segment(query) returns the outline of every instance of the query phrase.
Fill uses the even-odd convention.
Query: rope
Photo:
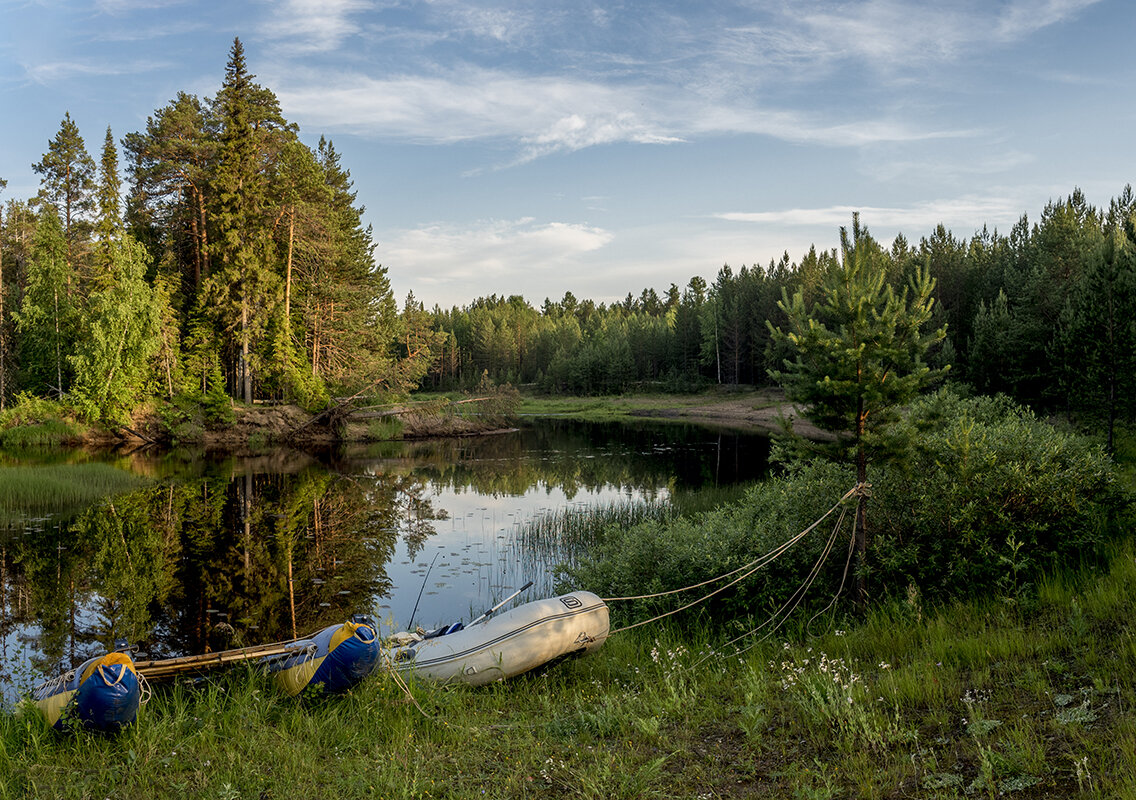
[[[823,564],[827,560],[847,512],[846,508],[836,523],[823,551],[802,583],[782,606],[760,625],[726,642],[722,647],[728,647],[746,638],[754,635],[770,624],[776,621],[776,623],[766,634],[743,649],[737,649],[730,655],[738,655],[751,649],[774,634],[796,609],[818,575]],[[855,540],[855,515],[853,521],[853,533],[850,541],[849,554],[840,586],[833,600],[825,610],[831,606],[842,591]],[[697,666],[712,656],[707,655],[694,664],[692,668]]]
[[[151,698],[152,694],[152,690],[149,682],[144,674],[138,671],[137,675],[140,687],[140,705],[145,705]]]
[[[764,566],[782,554],[806,535],[814,530],[850,497],[869,494],[870,484],[860,483],[844,494],[827,512],[802,531],[769,552],[748,563],[741,566],[732,571],[687,587],[650,594],[622,597],[600,598],[606,603],[658,598],[687,591],[705,586],[732,576],[756,565]]]

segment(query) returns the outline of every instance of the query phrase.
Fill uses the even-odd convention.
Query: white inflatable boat
[[[402,633],[389,637],[379,662],[383,668],[412,673],[418,677],[441,682],[460,682],[472,685],[482,685],[526,672],[563,656],[587,653],[601,647],[609,632],[609,612],[605,603],[594,593],[579,591],[552,598],[527,603],[495,616],[477,620],[466,627],[455,625],[426,634]]]

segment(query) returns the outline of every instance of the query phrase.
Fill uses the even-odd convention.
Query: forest
[[[0,410],[26,397],[58,399],[92,422],[122,422],[143,400],[189,397],[213,407],[271,399],[320,410],[336,397],[361,391],[391,398],[418,388],[445,391],[474,388],[487,379],[551,393],[598,394],[769,384],[790,353],[774,332],[785,325],[788,298],[799,293],[810,307],[823,291],[824,278],[851,254],[882,274],[898,294],[926,273],[933,281],[933,326],[947,332],[928,360],[953,382],[979,393],[1004,393],[1039,410],[1059,412],[1108,436],[1136,411],[1136,196],[1128,185],[1104,209],[1091,206],[1079,189],[1048,203],[1033,223],[1024,213],[1007,234],[984,226],[962,239],[941,225],[915,243],[901,234],[889,246],[876,240],[856,217],[849,251],[811,249],[795,262],[788,253],[764,266],[722,266],[711,284],[697,274],[683,287],[647,288],[611,304],[578,298],[570,291],[537,307],[520,295],[479,297],[463,307],[428,309],[412,295],[398,304],[355,196],[351,175],[329,139],[310,149],[282,114],[274,92],[256,83],[235,39],[220,89],[212,99],[181,93],[118,143],[109,127],[97,163],[68,112],[35,168],[42,186],[35,198],[7,200],[0,222]]]
[[[213,99],[182,93],[147,119],[145,130],[126,134],[119,148],[109,127],[97,164],[68,112],[34,170],[42,177],[37,197],[6,202],[0,232],[0,405],[11,404],[20,394],[64,400],[91,421],[120,421],[144,398],[188,395],[216,404],[265,398],[296,402],[311,410],[327,404],[330,392],[373,386],[376,392],[403,392],[415,385],[428,364],[430,331],[408,330],[394,300],[384,268],[375,265],[371,230],[363,226],[350,175],[331,142],[323,138],[313,150],[300,141],[297,127],[282,116],[277,98],[248,72],[241,43],[235,39],[220,90]]]
[[[945,328],[945,338],[928,356],[932,368],[949,368],[948,379],[981,394],[1002,393],[1039,410],[1059,412],[1107,435],[1136,412],[1136,196],[1129,184],[1104,210],[1089,205],[1080,189],[1047,204],[1034,224],[1024,213],[1007,235],[985,227],[963,240],[941,225],[914,244],[901,234],[887,248],[854,218],[846,250],[811,250],[796,262],[787,253],[765,266],[721,267],[712,284],[695,275],[683,289],[672,283],[662,295],[650,287],[610,305],[578,300],[571,292],[536,309],[521,296],[478,298],[463,308],[433,309],[430,325],[443,336],[425,384],[440,389],[473,385],[482,375],[555,393],[602,394],[641,390],[690,391],[710,385],[767,385],[790,356],[790,345],[774,334],[786,324],[789,298],[800,292],[808,308],[820,301],[825,277],[849,257],[882,274],[899,295],[915,291],[923,274],[933,280],[931,328]]]

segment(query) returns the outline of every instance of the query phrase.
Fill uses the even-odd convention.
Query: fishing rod
[[[435,554],[434,558],[426,572],[414,607],[408,624],[407,625],[407,630],[413,630],[413,622],[422,594],[430,573],[440,553],[440,551]]]
[[[496,611],[525,591],[534,585],[534,581],[530,581],[523,586],[511,595],[483,613],[483,614],[471,622],[467,627],[471,627],[476,624],[483,621]]]

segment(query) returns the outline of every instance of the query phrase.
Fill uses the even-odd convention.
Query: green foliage
[[[70,385],[70,369],[65,356],[73,350],[76,332],[77,312],[73,304],[73,295],[69,288],[78,280],[68,261],[67,247],[62,226],[54,207],[48,206],[39,216],[32,249],[27,265],[26,286],[19,311],[13,315],[22,340],[22,354],[26,372],[22,385],[36,392],[61,397]]]
[[[961,596],[992,588],[1012,601],[1030,593],[1028,583],[1071,563],[1099,559],[1118,534],[1119,516],[1127,503],[1107,454],[1087,439],[1059,431],[1030,412],[1003,399],[963,399],[945,390],[915,403],[908,414],[905,433],[915,441],[912,461],[889,468],[874,481],[873,503],[878,530],[872,567],[894,593],[911,583],[928,597]]]
[[[366,439],[373,441],[391,441],[401,438],[403,430],[403,424],[396,417],[392,416],[370,422],[367,426],[366,435]]]
[[[66,262],[70,268],[76,269],[90,231],[87,215],[95,208],[95,163],[87,151],[78,127],[67,111],[55,137],[49,142],[48,151],[33,168],[42,178],[41,198],[48,204],[54,206],[62,215],[62,229],[65,241]]]
[[[25,393],[17,395],[15,403],[0,414],[0,446],[11,449],[57,446],[80,440],[84,428],[76,421],[73,409],[60,403]]]
[[[925,271],[919,271],[907,289],[897,295],[888,280],[885,256],[854,215],[851,240],[846,229],[841,229],[842,262],[825,272],[819,302],[810,305],[801,290],[790,298],[785,291],[780,307],[789,320],[787,332],[769,325],[774,341],[792,344],[793,355],[781,369],[770,373],[785,388],[788,399],[801,405],[803,415],[823,429],[837,434],[836,444],[850,461],[855,458],[859,480],[867,478],[867,463],[876,455],[894,452],[898,444],[888,431],[898,417],[899,409],[946,370],[932,370],[923,360],[929,349],[945,337],[945,328],[925,334],[922,329],[932,316],[934,282]]]
[[[1066,566],[1101,558],[1119,534],[1127,498],[1118,485],[1109,457],[1086,439],[1060,431],[1004,398],[964,399],[944,390],[914,404],[897,432],[912,442],[910,458],[878,469],[872,487],[874,546],[865,566],[879,595],[904,596],[910,589],[930,600],[995,593],[1013,603],[1028,602],[1042,576]],[[689,586],[733,570],[784,543],[818,518],[856,481],[849,468],[819,462],[792,466],[787,474],[753,487],[743,501],[685,519],[661,519],[605,529],[593,549],[566,572],[569,582],[607,596],[639,595]],[[739,615],[759,609],[772,611],[788,600],[821,553],[832,526],[830,520],[761,572],[713,600],[720,613]],[[835,593],[842,579],[850,527],[849,519],[809,602],[823,604]],[[675,607],[698,595],[639,602],[633,616]]]
[[[144,277],[148,267],[148,257],[144,249],[130,237],[110,245],[110,262],[104,288],[91,295],[83,332],[76,346],[75,355],[68,357],[75,375],[72,394],[75,405],[86,417],[94,421],[126,422],[149,383],[153,357],[160,347],[161,310],[155,302],[153,292]]]
[[[830,463],[816,463],[794,469],[790,475],[766,481],[751,488],[743,501],[679,519],[657,518],[625,527],[616,525],[606,528],[589,554],[582,556],[579,565],[566,569],[564,584],[590,589],[605,597],[642,595],[690,586],[729,572],[778,547],[821,517],[854,483],[854,476],[845,468]],[[759,609],[772,611],[793,593],[821,553],[832,529],[835,517],[767,567],[716,598],[712,606],[725,616],[740,616]],[[636,601],[628,612],[633,618],[680,605],[698,596],[697,591],[688,597]],[[832,562],[821,584],[834,590],[844,564]]]

